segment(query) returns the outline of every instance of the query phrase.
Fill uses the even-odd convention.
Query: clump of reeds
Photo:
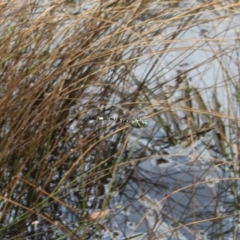
[[[215,104],[213,109],[202,96],[206,89],[199,89],[189,84],[191,71],[197,70],[199,66],[194,66],[183,71],[177,71],[179,64],[175,58],[169,66],[163,65],[163,60],[169,53],[179,49],[174,47],[180,36],[192,26],[202,23],[201,14],[208,11],[225,11],[224,17],[229,17],[231,11],[239,6],[238,2],[231,4],[226,0],[222,5],[216,1],[204,2],[184,8],[181,1],[98,1],[88,2],[60,1],[43,3],[39,0],[23,3],[17,0],[0,4],[0,50],[1,54],[0,97],[0,202],[0,235],[15,239],[34,235],[47,236],[50,240],[62,236],[68,236],[72,239],[86,239],[91,236],[90,226],[107,227],[95,222],[104,217],[112,217],[106,208],[111,200],[111,192],[107,193],[104,200],[99,204],[100,196],[104,195],[104,184],[110,184],[111,191],[121,190],[126,182],[120,180],[118,169],[128,170],[129,161],[136,163],[146,158],[147,144],[136,149],[128,147],[132,129],[126,125],[111,125],[88,120],[102,114],[115,115],[131,118],[141,112],[154,121],[154,128],[161,128],[165,133],[165,139],[173,145],[185,140],[187,146],[201,135],[215,128],[218,133],[217,141],[224,156],[229,160],[235,155],[240,143],[235,139],[231,143],[231,130],[239,137],[238,118],[233,115],[240,105],[230,105],[229,112],[221,112],[217,102],[219,97],[215,93],[210,101]],[[224,65],[220,64],[226,75],[225,90],[229,91],[228,84],[235,89],[238,97],[238,87],[233,81]],[[59,215],[60,207],[74,216],[73,224],[65,224],[66,216]],[[223,52],[208,58],[207,62],[216,61],[222,62]],[[89,213],[94,206],[92,196],[102,211]],[[154,131],[149,131],[146,143],[150,143],[154,138]],[[40,227],[36,230],[38,222],[49,227],[45,233]],[[218,84],[211,85],[213,92],[217,92]],[[185,51],[195,48],[194,44],[186,47]],[[185,121],[186,129],[182,130],[181,121]],[[228,118],[228,134],[224,123]],[[33,230],[26,233],[26,225]],[[202,40],[202,47],[209,42]],[[128,177],[134,172],[130,169]],[[173,77],[172,72],[178,73]]]

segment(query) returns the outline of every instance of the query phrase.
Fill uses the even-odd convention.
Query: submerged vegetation
[[[239,29],[240,1],[151,1],[147,0],[97,1],[24,1],[13,0],[0,3],[0,61],[1,67],[0,84],[0,239],[162,239],[203,239],[205,235],[213,239],[223,239],[227,233],[234,238],[238,237],[239,201],[239,151],[240,147],[239,108]],[[128,119],[130,125],[112,121],[95,121],[100,115],[102,119]],[[134,129],[130,126],[138,123]]]

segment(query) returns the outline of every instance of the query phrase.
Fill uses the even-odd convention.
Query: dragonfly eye
[[[139,120],[139,124],[140,124],[142,128],[146,128],[148,126],[148,122],[145,120]]]
[[[145,120],[143,120],[142,123],[143,127],[148,127],[148,122]]]

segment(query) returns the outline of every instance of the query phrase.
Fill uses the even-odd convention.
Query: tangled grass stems
[[[129,1],[79,2],[79,12],[73,12],[73,1],[63,1],[42,3],[38,1],[22,4],[18,0],[0,5],[0,49],[1,53],[0,98],[0,178],[1,200],[0,233],[10,237],[27,237],[25,226],[38,219],[49,225],[49,231],[45,233],[41,230],[32,234],[47,234],[48,239],[69,236],[73,239],[86,239],[91,237],[90,227],[96,226],[95,221],[89,221],[89,213],[97,206],[104,212],[113,198],[113,193],[120,190],[122,178],[130,179],[137,171],[138,165],[143,162],[148,152],[153,153],[153,149],[159,147],[159,143],[155,142],[155,132],[160,129],[164,132],[168,142],[174,147],[180,142],[186,141],[189,146],[202,135],[213,129],[218,133],[214,143],[220,147],[220,152],[228,160],[228,164],[238,168],[232,159],[238,159],[239,113],[238,85],[235,76],[222,56],[231,58],[232,53],[238,50],[238,39],[236,38],[233,46],[223,49],[229,39],[223,37],[224,30],[212,37],[207,36],[188,39],[181,38],[192,28],[201,25],[229,19],[234,11],[238,15],[239,2],[221,1],[209,1],[196,4],[182,1]],[[137,138],[130,126],[89,123],[88,117],[101,115],[103,110],[103,114],[131,118],[140,112],[154,122],[148,133],[139,131]],[[192,82],[196,78],[204,84],[205,78],[204,73],[208,68],[201,68],[207,64],[211,66],[217,62],[222,72],[223,82],[216,81],[198,89]],[[189,58],[205,48],[213,53],[198,64],[179,70],[180,65],[187,65],[181,58],[181,54],[173,56],[170,61],[165,61],[170,54],[180,51]],[[225,93],[230,104],[227,112],[222,111],[219,101],[219,88]],[[67,227],[73,223],[63,224],[66,216],[62,208],[73,213],[75,227]],[[215,14],[215,19],[204,18],[205,14]],[[134,166],[125,177],[129,164]],[[211,98],[204,99],[210,92],[214,93]],[[109,192],[104,188],[108,183],[110,187]],[[104,223],[99,223],[102,227],[107,228]],[[103,194],[106,200],[101,203]],[[236,98],[232,99],[234,89]],[[189,229],[192,235],[195,230]],[[193,182],[192,187],[197,187]]]

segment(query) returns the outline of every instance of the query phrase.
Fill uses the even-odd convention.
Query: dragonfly
[[[97,117],[96,120],[101,121],[105,120],[109,120],[119,122],[119,121],[122,122],[129,124],[133,127],[136,128],[146,128],[148,126],[148,122],[147,121],[140,118],[132,119],[134,120],[129,120],[118,118],[113,118],[109,117],[111,118],[105,117]]]

